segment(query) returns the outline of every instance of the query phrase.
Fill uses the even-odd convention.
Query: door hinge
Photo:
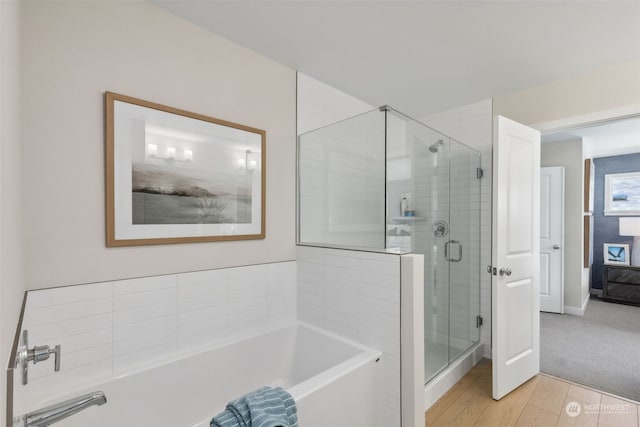
[[[476,321],[476,327],[479,328],[483,325],[483,320],[482,316],[478,315],[477,314]]]
[[[478,167],[477,170],[477,179],[482,179],[484,175],[484,172],[482,168]]]

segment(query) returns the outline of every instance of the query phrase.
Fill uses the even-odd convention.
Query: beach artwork
[[[259,239],[265,238],[265,169],[266,131],[110,92],[105,92],[106,121],[105,140],[107,246],[121,246]]]
[[[251,211],[252,199],[251,179],[244,170],[236,173],[210,172],[199,170],[190,171],[183,168],[175,168],[135,162],[132,166],[132,216],[133,224],[215,224],[232,223],[239,224],[251,222]]]
[[[605,175],[605,215],[636,215],[640,214],[640,172],[633,172],[631,173],[609,174]]]

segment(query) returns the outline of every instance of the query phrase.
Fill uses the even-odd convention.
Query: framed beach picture
[[[605,174],[605,185],[604,216],[636,216],[640,215],[640,171],[627,173],[609,174]]]
[[[106,216],[107,246],[123,246],[236,240],[261,239],[265,237],[265,131],[242,125],[110,92],[105,92],[106,120],[105,132],[106,154]]]
[[[605,243],[603,251],[604,259],[604,264],[630,265],[630,261],[629,244],[623,244]]]

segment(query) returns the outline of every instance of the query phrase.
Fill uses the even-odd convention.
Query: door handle
[[[459,262],[462,260],[463,254],[463,247],[462,242],[455,240],[451,240],[446,242],[444,247],[445,251],[445,259],[450,262]],[[449,251],[450,244],[454,244],[458,246],[458,253],[456,258],[451,257],[451,255]]]
[[[499,271],[500,276],[507,275],[505,276],[510,276],[512,273],[511,269],[509,268],[501,267]]]
[[[560,245],[556,244],[554,244],[553,247],[553,249],[557,250],[561,248]]]

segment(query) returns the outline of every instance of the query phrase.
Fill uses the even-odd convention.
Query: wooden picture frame
[[[590,268],[591,254],[590,244],[591,240],[591,216],[586,214],[583,218],[583,268]]]
[[[594,191],[594,164],[592,159],[584,159],[584,198],[583,196],[584,202],[583,212],[592,212],[594,203],[593,197]]]
[[[263,130],[111,92],[105,92],[106,243],[108,247],[260,239],[265,237],[266,134]]]

